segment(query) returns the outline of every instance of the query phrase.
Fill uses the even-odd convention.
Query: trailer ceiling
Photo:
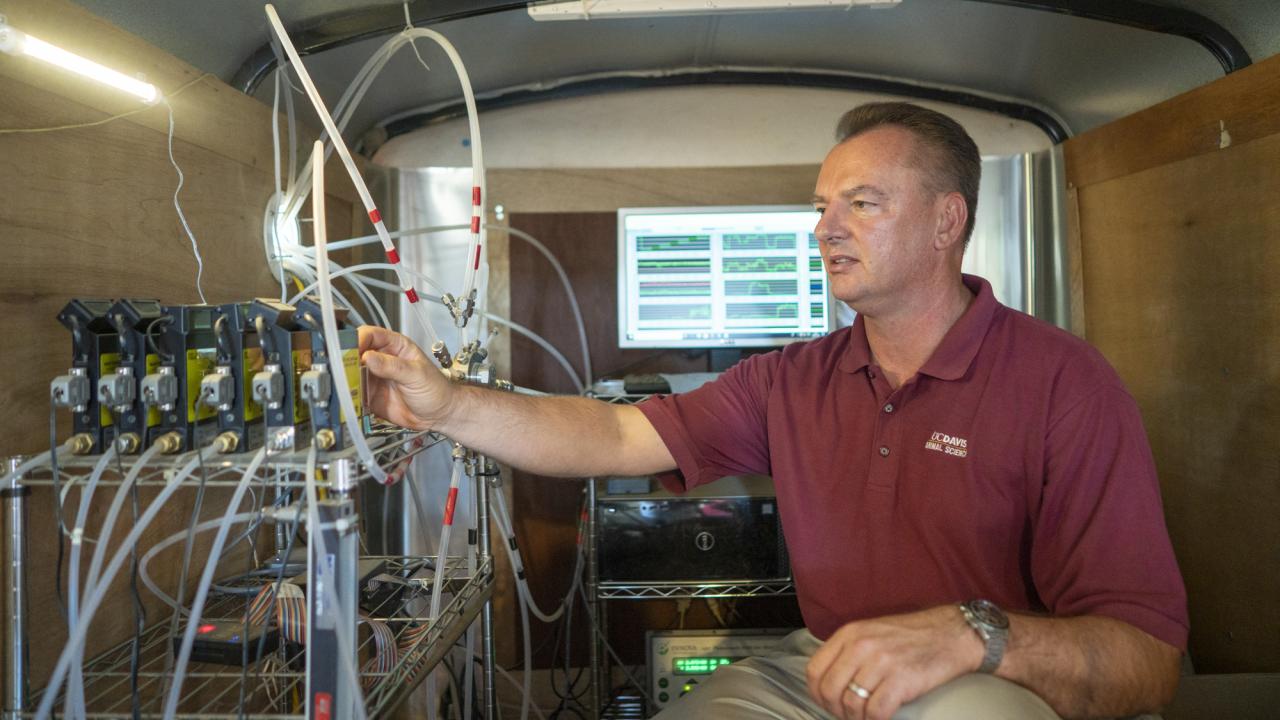
[[[1271,0],[1163,0],[1159,3],[1116,0],[903,0],[897,7],[783,11],[686,17],[533,22],[519,2],[421,0],[408,4],[412,17],[449,37],[466,63],[476,91],[498,104],[641,86],[647,83],[708,82],[818,84],[890,83],[908,93],[921,86],[971,104],[995,101],[998,108],[1019,108],[1073,135],[1219,78],[1228,70],[1280,52],[1280,4]],[[268,28],[260,1],[159,0],[121,3],[114,0],[76,0],[81,6],[207,72],[270,102]],[[386,35],[403,27],[402,5],[355,0],[277,0],[276,7],[302,50],[323,95],[331,103]],[[353,119],[346,134],[353,138],[395,116],[400,130],[433,120],[459,97],[458,87],[444,55],[428,42],[418,42],[432,71],[428,76],[408,50],[394,58]]]

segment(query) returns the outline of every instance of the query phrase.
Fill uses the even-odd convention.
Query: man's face
[[[917,151],[914,138],[908,131],[894,127],[880,127],[847,140],[830,151],[821,168],[813,200],[821,216],[815,230],[834,296],[859,312],[874,315],[892,307],[927,281],[938,258],[933,246],[938,195],[924,188],[922,172],[909,163]]]

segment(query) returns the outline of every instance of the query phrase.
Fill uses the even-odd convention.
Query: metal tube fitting
[[[154,446],[159,447],[159,452],[166,455],[173,454],[181,450],[183,443],[181,434],[177,432],[169,432],[157,438],[154,442]]]
[[[219,454],[227,454],[235,452],[239,445],[239,436],[233,431],[225,431],[215,438],[214,444]]]

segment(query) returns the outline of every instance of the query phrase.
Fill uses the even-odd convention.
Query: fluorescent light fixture
[[[550,2],[536,2],[528,4],[527,11],[531,18],[538,21],[573,20],[710,14],[728,12],[755,12],[775,10],[812,9],[846,9],[854,7],[890,7],[899,4],[902,0],[558,0]]]
[[[159,100],[159,92],[155,86],[111,69],[22,32],[8,25],[0,15],[0,50],[10,55],[31,57],[57,66],[98,82],[118,89],[136,96],[149,104]]]

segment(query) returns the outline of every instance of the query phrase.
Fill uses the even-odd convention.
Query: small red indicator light
[[[214,624],[202,624],[197,629],[198,634],[206,634],[215,631],[218,627]]]

